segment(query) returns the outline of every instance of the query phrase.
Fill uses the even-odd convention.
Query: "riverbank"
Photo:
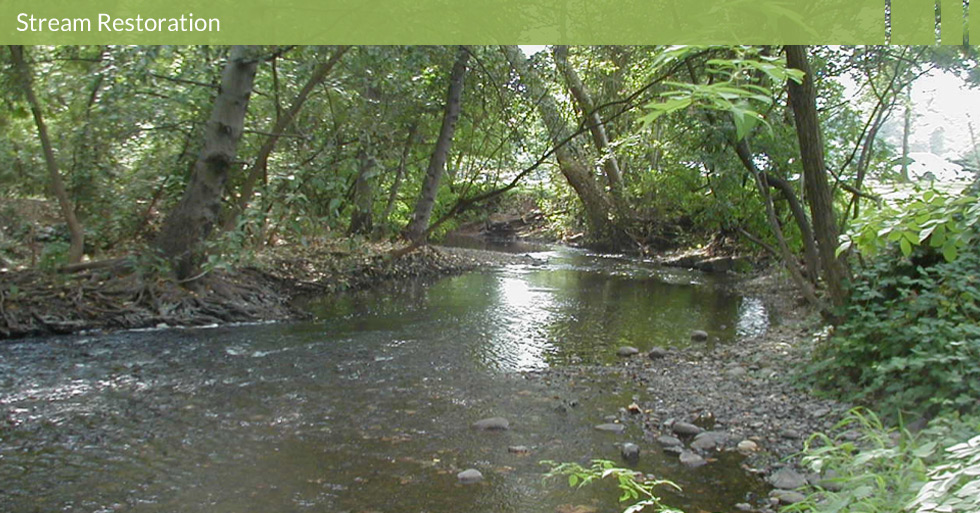
[[[606,413],[606,421],[642,428],[643,440],[624,440],[638,445],[640,452],[663,452],[690,467],[708,466],[730,454],[742,456],[741,467],[774,487],[769,496],[753,498],[738,506],[738,510],[768,512],[780,505],[804,499],[796,489],[820,482],[826,476],[808,475],[799,465],[798,455],[809,436],[817,432],[831,432],[851,406],[815,396],[811,391],[799,386],[794,374],[804,368],[817,341],[826,332],[820,320],[781,273],[770,269],[731,283],[731,287],[743,296],[761,299],[775,322],[764,333],[714,344],[711,334],[692,333],[692,343],[686,348],[659,348],[622,357],[621,364],[610,366],[582,366],[550,369],[533,374],[530,378],[555,383],[579,382],[589,376],[599,376],[598,381],[617,383],[620,390],[634,391],[631,404],[622,404],[618,411]]]
[[[238,269],[214,269],[189,282],[177,283],[146,264],[124,261],[115,265],[61,273],[32,270],[10,271],[0,274],[0,339],[84,332],[98,332],[155,327],[196,326],[243,322],[277,321],[305,317],[307,313],[293,305],[297,298],[366,288],[389,281],[433,277],[528,261],[527,257],[489,251],[436,247],[424,247],[396,258],[390,258],[391,244],[344,244],[303,249],[287,248],[272,249],[256,257],[253,262]]]

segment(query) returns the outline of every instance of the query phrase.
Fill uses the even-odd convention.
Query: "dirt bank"
[[[26,270],[0,273],[0,339],[90,331],[105,331],[162,326],[191,326],[237,322],[282,320],[306,316],[292,304],[301,295],[316,295],[369,287],[386,281],[446,275],[527,260],[520,256],[488,251],[427,247],[397,258],[389,258],[390,247],[382,245],[345,245],[303,250],[272,250],[256,258],[254,264],[231,270],[213,270],[190,282],[178,283],[139,263],[68,273],[55,273]]]

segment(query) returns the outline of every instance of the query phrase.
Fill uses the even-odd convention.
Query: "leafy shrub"
[[[679,486],[668,480],[649,479],[639,472],[628,469],[616,467],[612,461],[596,459],[592,461],[591,466],[587,468],[575,463],[558,463],[551,461],[541,461],[543,465],[548,465],[552,468],[544,477],[549,478],[563,476],[567,476],[569,486],[579,488],[599,480],[610,478],[614,478],[621,493],[620,502],[631,500],[636,501],[622,513],[635,513],[650,507],[652,511],[659,513],[683,513],[682,511],[672,508],[663,504],[660,497],[656,495],[655,488],[661,486],[668,486],[680,490]]]
[[[858,401],[877,401],[882,412],[892,413],[899,410],[933,413],[950,409],[968,411],[976,409],[980,395],[980,249],[967,246],[952,263],[945,261],[930,247],[918,247],[908,259],[892,253],[890,258],[879,258],[859,270],[853,287],[845,321],[818,353],[817,375],[821,386]]]
[[[815,434],[807,442],[803,452],[803,464],[825,477],[806,501],[783,508],[783,513],[898,512],[914,511],[918,513],[948,512],[963,513],[980,511],[980,495],[976,492],[980,484],[980,437],[975,436],[980,425],[976,418],[962,419],[955,415],[936,418],[922,431],[914,434],[906,429],[886,427],[874,412],[855,408],[834,429],[842,434],[834,438],[822,433]],[[968,442],[960,443],[972,436]]]

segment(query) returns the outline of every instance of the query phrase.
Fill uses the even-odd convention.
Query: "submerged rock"
[[[623,443],[620,448],[621,455],[626,462],[635,463],[639,461],[640,453],[640,448],[637,444],[631,443]]]
[[[505,430],[509,429],[509,421],[502,417],[493,417],[480,420],[472,424],[472,428],[480,430]]]
[[[626,428],[623,424],[613,423],[605,423],[594,426],[596,430],[616,433],[620,434],[624,433]]]
[[[470,484],[474,484],[483,481],[484,477],[480,471],[475,469],[471,468],[458,473],[457,476],[459,482],[465,485]]]
[[[639,349],[635,347],[629,346],[622,346],[617,351],[617,356],[624,357],[631,357],[639,353]]]
[[[687,466],[692,467],[699,467],[704,465],[708,462],[702,457],[693,451],[684,451],[680,453],[679,459],[681,463]]]
[[[779,489],[771,491],[769,496],[782,504],[794,504],[806,500],[806,496],[798,492]]]
[[[695,436],[694,440],[691,444],[692,449],[703,451],[707,451],[724,447],[728,440],[729,436],[727,433],[718,431],[706,431]]]

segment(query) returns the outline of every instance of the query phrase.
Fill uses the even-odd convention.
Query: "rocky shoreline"
[[[624,441],[622,457],[627,463],[637,456],[634,451],[663,451],[691,468],[706,465],[722,452],[735,452],[743,454],[742,468],[761,476],[773,489],[770,495],[752,504],[732,505],[739,510],[769,512],[781,505],[802,501],[807,487],[818,484],[829,490],[833,485],[825,476],[809,475],[800,467],[798,455],[810,435],[817,432],[830,432],[848,410],[849,405],[818,398],[795,383],[793,374],[803,367],[824,330],[817,316],[809,309],[787,281],[772,273],[762,273],[733,284],[741,294],[761,298],[779,321],[764,333],[713,347],[705,344],[703,332],[692,332],[692,345],[683,349],[654,348],[648,354],[620,347],[621,364],[611,366],[572,366],[535,372],[530,378],[560,383],[581,380],[585,376],[599,376],[620,384],[623,389],[635,390],[631,404],[623,406],[596,429],[612,430],[611,425],[636,426],[642,428],[643,440]]]

